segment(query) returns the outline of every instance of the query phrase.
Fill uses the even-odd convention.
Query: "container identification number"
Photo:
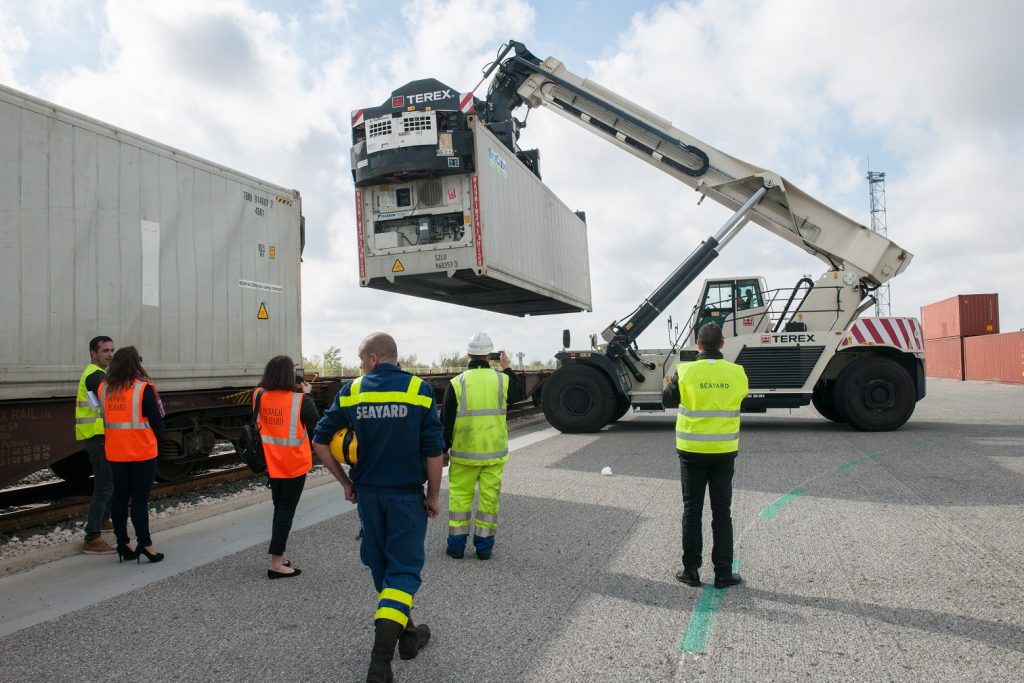
[[[457,260],[453,259],[450,260],[448,253],[442,253],[438,254],[435,254],[435,270],[445,270],[456,269],[458,266]]]

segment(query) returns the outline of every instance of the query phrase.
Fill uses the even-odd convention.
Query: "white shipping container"
[[[89,361],[88,341],[98,334],[112,337],[117,347],[135,345],[160,391],[254,386],[268,358],[283,352],[301,358],[300,263],[303,230],[299,192],[265,182],[7,88],[0,86],[0,296],[0,400],[73,396],[81,371]]]
[[[592,310],[586,223],[567,206],[476,118],[472,115],[466,119],[474,135],[474,165],[461,174],[356,188],[360,285],[514,315],[534,315]],[[454,167],[467,162],[454,155],[449,162]]]

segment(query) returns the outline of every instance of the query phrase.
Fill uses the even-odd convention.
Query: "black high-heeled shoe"
[[[162,561],[165,556],[162,552],[151,553],[147,551],[145,547],[138,545],[135,549],[137,563],[141,563],[141,557],[145,556],[150,563],[154,563]]]
[[[129,561],[137,558],[137,553],[131,549],[130,545],[124,544],[117,544],[116,551],[119,557],[119,563],[126,560]]]

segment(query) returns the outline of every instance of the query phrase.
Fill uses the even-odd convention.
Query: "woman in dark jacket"
[[[258,400],[260,433],[264,451],[274,507],[271,542],[268,552],[272,556],[267,574],[270,579],[295,577],[301,573],[299,569],[292,567],[285,555],[286,544],[297,505],[303,490],[306,476],[312,465],[312,452],[309,438],[320,416],[308,392],[312,389],[308,383],[300,381],[296,374],[296,365],[290,357],[282,355],[272,358],[267,364],[261,381],[254,393],[254,410]]]

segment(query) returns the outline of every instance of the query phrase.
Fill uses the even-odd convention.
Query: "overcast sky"
[[[921,305],[962,293],[999,292],[1003,331],[1024,328],[1020,194],[1024,181],[1023,4],[1004,0],[860,0],[697,0],[689,2],[470,0],[363,1],[179,0],[170,3],[129,0],[0,0],[0,83],[302,193],[307,232],[303,271],[303,353],[310,355],[338,345],[346,362],[354,363],[359,339],[377,329],[394,333],[401,351],[429,362],[447,351],[461,350],[475,329],[487,330],[500,347],[546,361],[560,346],[562,328],[571,328],[577,348],[613,320],[625,316],[699,243],[731,214],[713,201],[697,206],[695,192],[548,111],[531,112],[521,145],[541,148],[543,179],[570,207],[587,212],[594,312],[586,314],[516,318],[359,288],[350,162],[350,110],[380,104],[394,88],[417,78],[434,77],[462,91],[470,89],[502,43],[511,38],[659,114],[684,131],[738,158],[771,169],[865,225],[870,225],[867,168],[885,172],[889,237],[916,256],[906,272],[891,282],[892,315],[917,316]],[[771,287],[791,286],[803,275],[824,273],[825,265],[756,226],[748,226],[705,275],[761,274]],[[657,321],[640,341],[643,347],[663,347],[668,340],[664,321]],[[694,285],[668,311],[679,321],[686,317],[698,292]]]

